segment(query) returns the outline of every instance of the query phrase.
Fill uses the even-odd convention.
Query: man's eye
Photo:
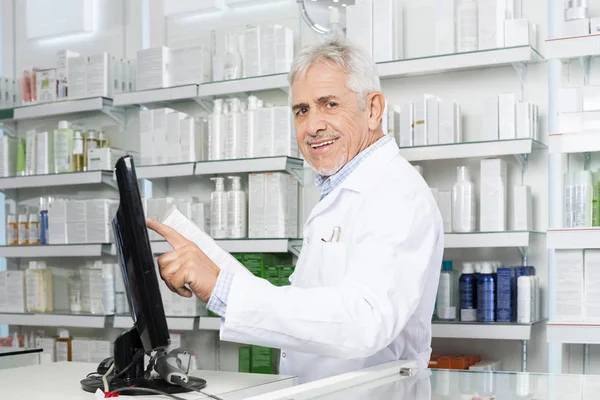
[[[308,108],[300,108],[297,113],[297,115],[304,115],[308,112]]]
[[[328,108],[333,108],[337,107],[338,104],[335,102],[329,102],[327,105]]]

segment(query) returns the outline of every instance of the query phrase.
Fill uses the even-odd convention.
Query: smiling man
[[[373,61],[360,49],[338,38],[324,44],[302,50],[295,59],[289,76],[291,104],[299,146],[306,160],[314,169],[321,198],[304,224],[304,243],[289,287],[275,287],[263,279],[220,269],[197,247],[170,228],[156,221],[149,221],[148,226],[166,238],[176,249],[159,257],[161,275],[171,289],[185,296],[194,294],[207,303],[207,308],[223,317],[221,340],[282,348],[280,373],[299,376],[302,383],[395,360],[418,360],[421,367],[425,367],[430,356],[431,320],[437,288],[443,249],[443,233],[441,217],[427,184],[411,165],[402,157],[393,138],[382,131],[381,123],[385,102]]]

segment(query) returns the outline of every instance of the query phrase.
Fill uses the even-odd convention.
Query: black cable
[[[215,400],[223,400],[223,399],[215,395],[210,394],[203,391],[199,389],[197,389],[190,385],[187,385],[179,376],[175,376],[171,378],[173,382],[186,389],[192,391],[197,392]]]
[[[179,400],[187,400],[169,393],[154,389],[139,387],[124,387],[122,388],[113,389],[110,393],[115,393],[120,392],[118,393],[129,392],[142,392],[150,394],[154,394],[166,396],[172,399]]]
[[[138,362],[140,358],[144,356],[145,352],[142,350],[138,350],[138,351],[133,357],[131,362],[122,370],[118,373],[114,375],[110,379],[109,383],[118,378],[127,372],[134,364]]]

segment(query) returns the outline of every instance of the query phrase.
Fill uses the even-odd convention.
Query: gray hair
[[[347,41],[345,37],[340,34],[324,43],[308,47],[301,50],[294,59],[288,78],[290,89],[290,101],[291,99],[291,88],[296,79],[303,77],[311,66],[321,62],[331,65],[331,63],[336,64],[344,70],[348,77],[346,84],[347,88],[356,93],[359,97],[359,105],[364,109],[366,102],[366,97],[373,92],[381,91],[381,85],[379,77],[376,71],[375,63],[365,50]]]

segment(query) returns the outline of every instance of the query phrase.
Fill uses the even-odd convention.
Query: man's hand
[[[171,291],[188,298],[192,296],[192,291],[201,301],[208,302],[216,284],[220,270],[195,244],[184,237],[172,228],[155,220],[147,219],[147,226],[160,235],[173,247],[172,251],[163,254],[157,259],[161,276]],[[190,289],[185,286],[187,284]]]

